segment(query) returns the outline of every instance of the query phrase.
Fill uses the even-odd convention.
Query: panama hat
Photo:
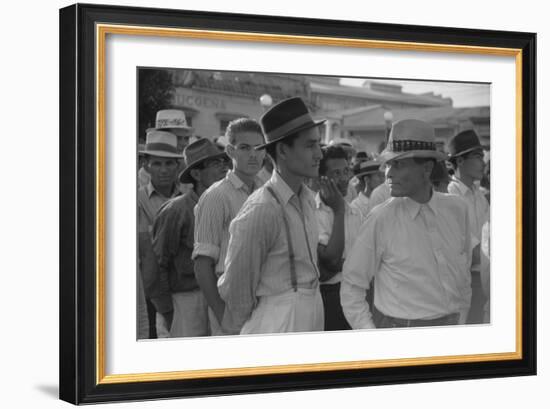
[[[201,138],[186,146],[183,153],[186,165],[186,168],[180,173],[179,178],[180,182],[185,183],[191,183],[192,179],[190,173],[191,170],[205,161],[209,159],[224,158],[228,158],[226,153],[222,151],[212,142],[206,138]]]
[[[183,156],[177,152],[177,136],[170,132],[154,130],[147,132],[146,138],[146,142],[143,149],[139,150],[139,154],[161,157],[174,158],[182,158]]]
[[[260,118],[260,123],[264,136],[265,144],[255,147],[256,150],[263,149],[269,145],[280,141],[291,135],[323,124],[326,119],[314,121],[304,102],[300,97],[294,97],[282,101],[271,108]]]
[[[414,158],[432,158],[436,160],[443,160],[447,158],[447,154],[436,149],[435,136],[435,132],[433,126],[426,122],[414,119],[406,119],[395,122],[392,126],[386,148],[380,155],[383,162],[397,159]]]
[[[474,130],[465,130],[455,135],[449,142],[449,152],[452,157],[457,157],[476,150],[483,150],[483,146],[481,144],[478,136]]]
[[[155,128],[150,128],[146,131],[154,130],[152,129],[162,130],[174,133],[178,136],[188,136],[192,132],[193,128],[188,125],[184,111],[176,109],[166,109],[157,111],[156,117]]]

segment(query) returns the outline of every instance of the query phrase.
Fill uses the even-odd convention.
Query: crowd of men
[[[386,148],[378,155],[355,151],[349,144],[321,144],[321,120],[314,120],[301,97],[280,101],[257,120],[242,118],[229,123],[222,143],[194,137],[182,110],[159,110],[155,128],[147,130],[146,143],[140,150],[138,204],[139,246],[137,338],[187,337],[311,331],[474,324],[489,322],[489,238],[488,167],[480,140],[473,130],[460,132],[451,139],[445,153],[437,149],[434,129],[430,124],[411,118],[393,123]]]

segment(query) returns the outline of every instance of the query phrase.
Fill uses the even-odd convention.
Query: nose
[[[319,161],[321,160],[323,155],[322,156],[322,151],[319,143],[315,145],[314,155],[314,159]]]
[[[393,166],[390,164],[386,164],[385,171],[385,178],[388,179],[392,178],[393,174]]]

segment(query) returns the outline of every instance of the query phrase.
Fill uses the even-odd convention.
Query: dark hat
[[[356,159],[361,159],[368,160],[369,158],[368,153],[364,151],[360,151],[355,155]]]
[[[434,182],[449,181],[450,179],[450,175],[449,175],[445,161],[437,161],[432,171],[430,178],[431,181]]]
[[[219,149],[213,142],[206,138],[201,138],[190,144],[185,147],[183,154],[186,164],[186,168],[180,173],[179,178],[182,183],[191,183],[192,179],[190,176],[190,171],[197,166],[209,159],[223,158],[227,158],[227,154]]]
[[[404,119],[395,122],[392,126],[386,149],[379,155],[384,162],[395,159],[416,158],[432,158],[436,160],[442,160],[447,158],[447,154],[436,149],[434,127],[428,123],[417,119]]]
[[[265,144],[256,147],[255,149],[262,149],[271,144],[280,141],[293,134],[323,124],[326,120],[322,120],[314,121],[303,100],[299,97],[296,97],[284,100],[274,106],[265,113],[260,119],[260,123],[264,134]]]
[[[380,167],[382,163],[375,159],[373,160],[369,160],[357,163],[353,167],[353,172],[355,176],[362,176],[380,172]]]
[[[483,146],[481,144],[478,136],[474,130],[467,130],[458,133],[453,137],[451,139],[448,146],[451,157],[457,157],[465,154],[475,150],[483,150]]]

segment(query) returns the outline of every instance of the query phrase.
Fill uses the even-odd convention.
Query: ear
[[[235,155],[235,149],[233,145],[227,144],[225,148],[225,150],[228,156],[232,159],[234,159]]]
[[[424,168],[426,175],[427,173],[428,180],[430,179],[432,172],[435,166],[435,162],[433,160],[429,160],[425,162],[424,163]]]
[[[286,160],[286,155],[288,147],[286,144],[282,143],[276,143],[275,150],[276,148],[277,157],[282,159],[285,160]]]

